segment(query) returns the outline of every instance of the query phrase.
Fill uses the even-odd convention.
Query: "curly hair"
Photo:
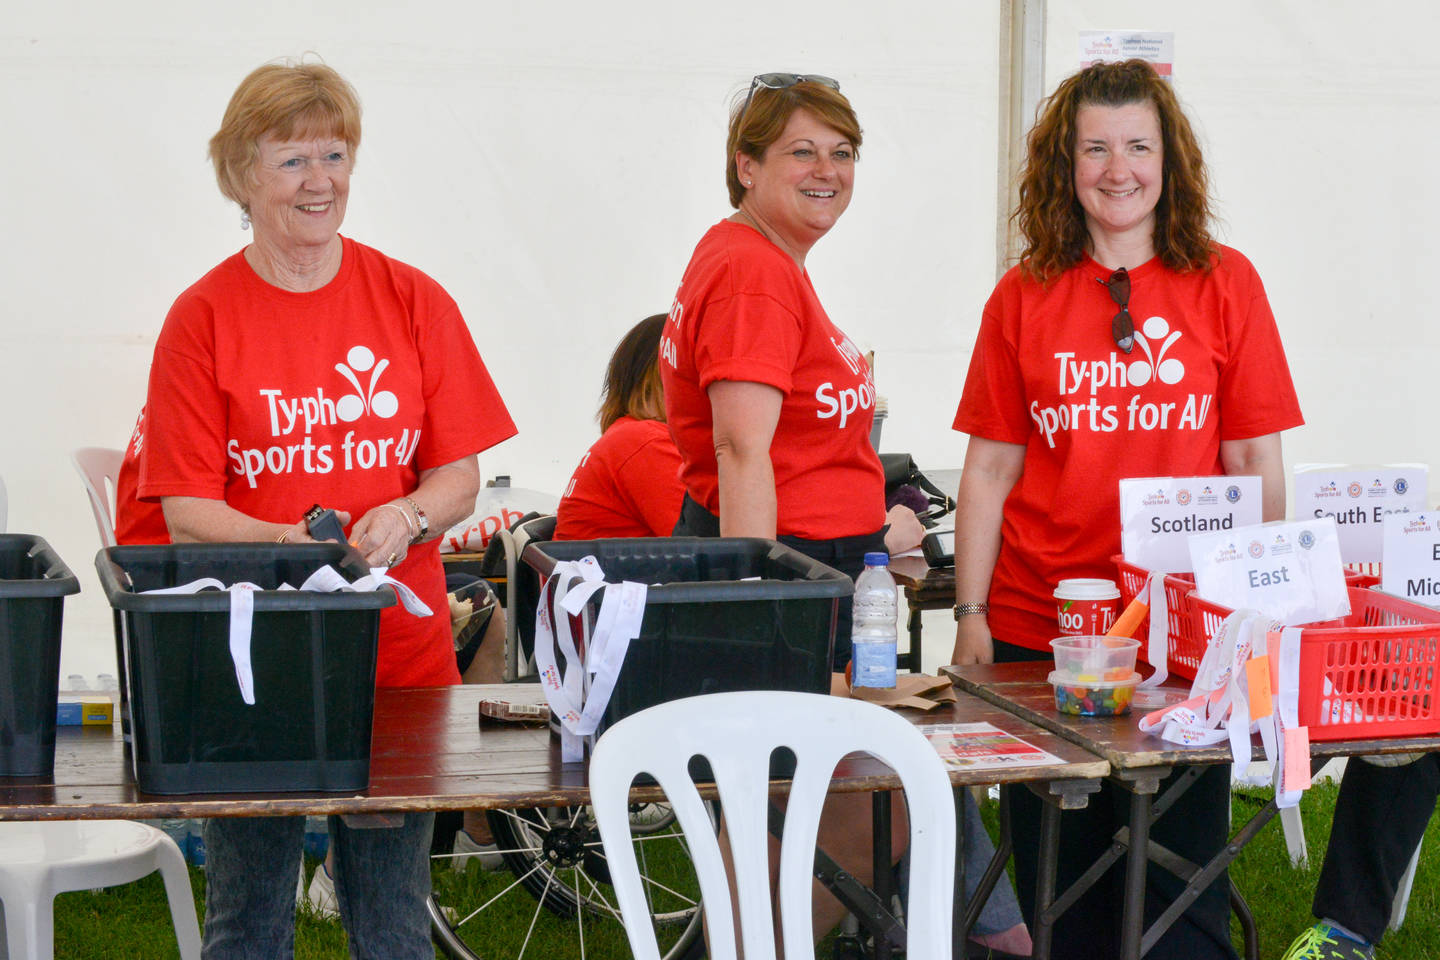
[[[1160,77],[1146,61],[1134,59],[1121,62],[1095,63],[1063,80],[1039,110],[1039,118],[1027,137],[1027,154],[1019,188],[1019,202],[1012,216],[1026,242],[1021,255],[1022,269],[1036,280],[1047,283],[1081,260],[1090,241],[1084,214],[1073,183],[1077,111],[1085,105],[1116,107],[1147,102],[1155,106],[1162,132],[1163,188],[1155,208],[1154,247],[1163,264],[1177,271],[1209,270],[1214,263],[1214,241],[1209,230],[1212,215],[1207,173],[1198,141],[1169,83]]]

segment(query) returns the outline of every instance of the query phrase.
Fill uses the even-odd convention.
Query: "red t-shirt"
[[[1265,289],[1252,265],[1237,251],[1220,246],[1217,265],[1210,272],[1176,273],[1155,258],[1130,272],[1137,342],[1129,356],[1116,349],[1110,330],[1116,307],[1102,283],[1113,273],[1088,257],[1046,287],[1024,276],[1017,265],[1004,275],[986,305],[954,427],[959,432],[1026,446],[1022,474],[1004,504],[1001,547],[989,595],[991,630],[998,639],[1045,651],[1056,630],[1052,591],[1060,578],[1117,576],[1109,558],[1120,551],[1118,480],[1132,477],[1221,475],[1220,442],[1266,435],[1304,423]]]
[[[356,521],[370,508],[415,490],[419,472],[483,451],[516,432],[454,301],[429,276],[346,238],[341,268],[333,280],[317,291],[297,293],[266,284],[238,252],[178,297],[159,336],[151,371],[139,491],[143,499],[180,496],[220,499],[249,516],[272,522],[294,523],[313,503],[348,511]],[[377,676],[379,686],[441,685],[458,682],[437,539],[412,548],[391,574],[411,587],[436,614],[418,619],[397,606],[382,611]]]
[[[777,533],[818,541],[879,531],[884,521],[884,475],[869,439],[875,398],[871,369],[853,343],[829,319],[816,296],[808,276],[789,256],[749,226],[723,220],[709,230],[699,243],[686,270],[661,341],[660,362],[668,423],[682,458],[681,477],[690,496],[713,513],[720,511],[709,385],[720,380],[764,383],[785,394],[770,450],[777,496]]]
[[[116,478],[115,538],[118,545],[169,544],[170,538],[160,503],[140,500],[137,495],[140,456],[144,442],[145,408],[142,406]]]
[[[617,419],[581,459],[557,508],[555,540],[585,540],[621,537],[668,537],[678,520],[684,489],[679,477],[681,458],[663,420],[637,420],[627,416]]]

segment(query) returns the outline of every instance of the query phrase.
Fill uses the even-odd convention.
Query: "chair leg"
[[[32,889],[17,891],[8,889],[4,899],[6,940],[9,960],[54,960],[53,899],[47,892]]]
[[[201,938],[188,871],[184,860],[173,841],[166,837],[156,848],[156,865],[160,872],[165,885],[181,960],[199,960],[201,953]]]
[[[1307,848],[1299,806],[1278,810],[1287,849],[1292,866],[1297,867],[1303,866],[1307,861]]]
[[[1397,886],[1397,891],[1392,906],[1392,913],[1388,925],[1391,930],[1399,930],[1404,921],[1421,851],[1421,844],[1418,844],[1406,870]]]

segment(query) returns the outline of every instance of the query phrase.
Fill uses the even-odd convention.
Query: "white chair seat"
[[[199,960],[201,940],[188,873],[177,846],[165,833],[144,824],[126,821],[0,822],[0,902],[3,906],[10,960],[50,960],[54,957],[53,898],[63,892],[114,886],[138,880],[159,869],[163,877],[182,960]]]

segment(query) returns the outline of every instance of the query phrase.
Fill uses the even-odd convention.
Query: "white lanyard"
[[[1168,600],[1164,585],[1164,573],[1151,572],[1148,577],[1140,596],[1149,605],[1149,628],[1146,658],[1154,669],[1154,674],[1138,683],[1139,688],[1144,689],[1159,686],[1168,678]]]
[[[254,593],[263,589],[254,583],[242,582],[227,586],[216,578],[202,578],[179,586],[143,591],[147,595],[169,595],[194,594],[206,589],[216,589],[230,593],[229,647],[242,700],[248,705],[255,705],[254,675],[251,653],[254,601]],[[432,611],[408,586],[389,576],[385,568],[372,568],[369,575],[353,582],[348,581],[332,567],[326,566],[314,572],[299,589],[303,591],[324,592],[347,591],[373,591],[385,586],[392,587],[406,610],[415,616],[432,616]],[[297,589],[288,584],[280,584],[278,591],[292,591]]]
[[[607,707],[631,640],[638,636],[641,629],[647,593],[647,585],[628,581],[608,585],[596,559],[590,555],[578,561],[557,563],[543,587],[536,614],[535,657],[546,698],[561,725],[562,762],[583,760],[585,737],[593,735]],[[599,589],[605,588],[600,610],[591,628],[588,602]],[[578,640],[572,632],[572,617],[579,618],[582,632]],[[563,677],[556,661],[556,646],[566,662]],[[586,645],[587,628],[591,635]]]

